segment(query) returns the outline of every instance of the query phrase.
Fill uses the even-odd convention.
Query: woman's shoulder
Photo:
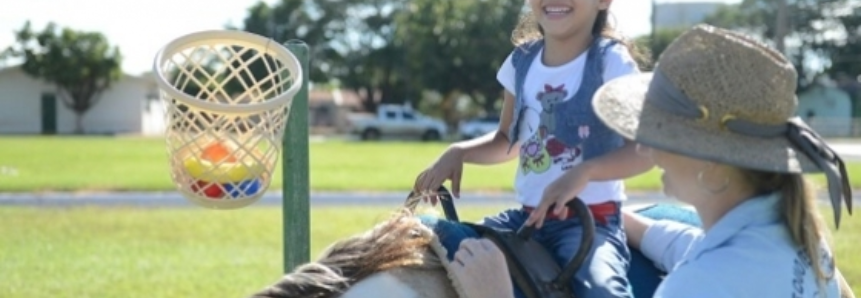
[[[747,241],[742,238],[732,239],[720,246],[709,249],[681,264],[665,279],[666,291],[672,292],[665,297],[677,297],[679,292],[696,294],[688,291],[698,291],[698,293],[721,293],[713,297],[737,297],[741,296],[758,297],[817,297],[813,294],[820,291],[816,282],[816,276],[801,251],[790,245],[760,237],[762,244],[755,241]],[[826,283],[827,297],[839,297],[835,282]]]
[[[785,267],[792,263],[797,256],[797,250],[783,227],[778,222],[759,225],[749,225],[745,228],[735,231],[714,227],[704,239],[696,254],[692,255],[692,260],[708,266],[714,265],[732,268],[737,267],[746,267],[755,264],[757,268],[753,268],[751,272],[765,268],[776,269],[772,266]],[[786,268],[785,272],[790,272],[792,268]],[[720,233],[727,236],[722,238]]]

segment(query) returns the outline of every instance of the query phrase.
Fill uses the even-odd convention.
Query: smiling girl
[[[572,281],[572,288],[578,297],[631,297],[626,274],[630,257],[621,223],[620,206],[625,199],[623,179],[645,172],[652,167],[648,160],[636,154],[635,147],[604,125],[593,112],[591,99],[596,90],[606,82],[618,77],[639,72],[632,46],[617,37],[608,22],[608,10],[613,0],[526,0],[531,10],[514,31],[513,37],[516,47],[498,71],[497,79],[505,89],[504,103],[498,130],[480,138],[453,144],[427,169],[418,176],[413,190],[420,192],[435,190],[446,180],[451,180],[454,195],[458,197],[463,163],[488,165],[501,163],[520,157],[514,183],[516,199],[522,206],[485,218],[482,225],[515,230],[524,225],[533,225],[539,228],[534,234],[535,240],[547,247],[560,265],[566,264],[580,245],[580,235],[583,231],[581,220],[570,216],[564,204],[577,196],[589,206],[598,224],[592,254]],[[516,295],[523,297],[516,288]]]

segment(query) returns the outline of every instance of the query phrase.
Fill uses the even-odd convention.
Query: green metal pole
[[[297,57],[303,70],[302,87],[294,98],[289,112],[289,116],[283,141],[282,158],[283,195],[284,273],[292,271],[297,266],[308,262],[310,257],[310,239],[309,200],[310,193],[309,176],[309,143],[308,97],[309,59],[309,48],[303,41],[287,41],[286,46]]]

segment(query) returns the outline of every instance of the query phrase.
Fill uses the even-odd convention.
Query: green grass
[[[279,208],[254,207],[227,212],[195,208],[167,209],[103,208],[94,207],[54,208],[0,207],[0,297],[16,298],[35,297],[73,298],[104,297],[144,298],[201,297],[243,297],[278,279],[282,270],[281,213]],[[333,241],[366,230],[389,215],[391,208],[332,208],[313,208],[311,215],[312,258]],[[861,220],[846,220],[836,236],[836,252],[841,269],[856,292],[861,293],[861,256],[854,252],[861,241]],[[459,210],[464,220],[474,221],[500,207],[463,207]]]
[[[33,208],[1,207],[0,212],[0,287],[0,297],[15,298],[51,296],[56,298],[117,297],[131,298],[136,297],[244,297],[279,278],[283,268],[280,208],[247,208],[226,213],[193,208],[171,209],[97,208]],[[333,241],[365,230],[386,218],[393,208],[315,208],[312,213],[311,248],[313,258]],[[477,218],[478,214],[492,211],[462,207],[461,212],[465,218]]]
[[[4,137],[0,139],[0,191],[125,191],[129,190],[154,191],[170,191],[174,189],[169,177],[166,148],[161,138],[102,137]],[[411,188],[417,174],[434,161],[447,145],[442,143],[392,142],[375,143],[347,142],[334,142],[310,143],[310,183],[313,191],[405,191]],[[466,166],[462,184],[462,191],[511,191],[516,162],[492,166]],[[656,190],[660,188],[659,174],[656,169],[648,173],[628,180],[627,186],[630,191]],[[852,185],[857,189],[861,187],[861,163],[848,163],[848,170]],[[281,189],[280,163],[271,189]],[[816,180],[822,182],[822,175],[815,175]]]

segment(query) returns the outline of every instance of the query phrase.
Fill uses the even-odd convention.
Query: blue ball
[[[242,196],[250,196],[255,194],[260,191],[261,185],[260,180],[256,179],[239,182],[238,186],[234,186],[234,184],[225,184],[224,186],[225,190],[231,197],[236,198]]]

